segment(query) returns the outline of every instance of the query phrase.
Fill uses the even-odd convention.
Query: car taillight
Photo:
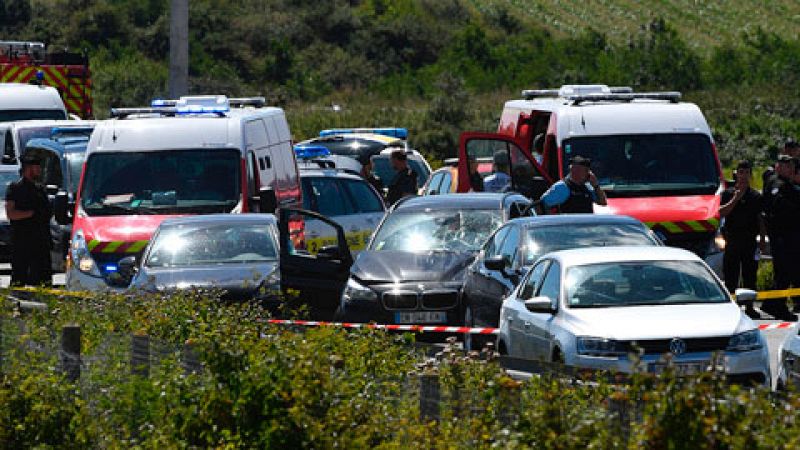
[[[295,249],[305,250],[306,248],[304,232],[304,223],[303,219],[301,215],[292,215],[288,220],[288,227],[290,238]]]

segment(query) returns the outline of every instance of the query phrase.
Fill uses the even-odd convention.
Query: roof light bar
[[[266,105],[266,101],[265,97],[257,96],[259,97],[233,98],[228,99],[229,105],[232,107],[236,107],[241,108],[247,106],[252,106],[258,108],[264,107]]]
[[[178,113],[176,107],[160,107],[152,108],[143,107],[139,108],[111,108],[110,117],[115,118],[125,118],[132,115],[143,115],[150,114],[168,116],[173,116]]]
[[[297,158],[305,160],[330,156],[330,150],[326,147],[318,145],[295,145],[294,150]]]
[[[523,90],[522,95],[526,100],[530,100],[535,98],[548,97],[559,97],[559,89],[532,89],[530,90]]]
[[[90,134],[94,131],[94,127],[79,126],[73,127],[55,127],[51,129],[51,137],[58,135],[64,134],[68,134],[72,135],[77,134],[84,135],[88,133]]]
[[[610,92],[613,93],[632,93],[634,92],[632,87],[626,86],[612,86],[614,87],[609,87]]]
[[[319,136],[322,137],[326,137],[345,134],[366,133],[377,134],[385,136],[398,138],[404,140],[408,138],[408,129],[404,128],[384,127],[386,128],[348,128],[328,129],[320,131]]]
[[[650,92],[646,93],[629,93],[607,94],[589,94],[569,96],[566,98],[571,101],[574,106],[586,102],[600,102],[604,101],[611,102],[629,102],[635,100],[655,100],[668,101],[672,103],[677,103],[682,96],[680,92]]]

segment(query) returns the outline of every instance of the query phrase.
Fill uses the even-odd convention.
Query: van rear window
[[[626,197],[664,195],[688,195],[713,194],[718,189],[720,182],[719,170],[710,139],[704,134],[650,134],[579,137],[565,140],[563,144],[564,173],[568,173],[569,159],[578,155],[591,159],[591,169],[608,195],[615,197]]]

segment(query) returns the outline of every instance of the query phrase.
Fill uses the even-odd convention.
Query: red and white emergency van
[[[460,140],[458,192],[470,191],[469,161],[479,162],[495,156],[497,152],[508,155],[513,188],[537,200],[552,183],[567,176],[571,157],[578,155],[592,159],[592,168],[608,198],[608,206],[595,206],[596,213],[629,215],[640,220],[650,227],[666,244],[689,249],[702,256],[714,250],[714,236],[719,224],[719,205],[724,179],[711,131],[700,109],[694,104],[680,101],[680,92],[657,92],[637,93],[627,87],[610,87],[603,85],[567,85],[557,89],[523,91],[523,99],[507,101],[503,110],[496,133],[463,133]]]
[[[303,198],[288,124],[283,109],[264,106],[264,98],[229,99],[224,96],[195,96],[172,100],[157,100],[148,108],[112,109],[112,119],[98,123],[88,144],[87,155],[72,215],[73,227],[66,277],[67,288],[75,290],[120,287],[117,273],[119,260],[127,256],[141,254],[158,225],[166,218],[182,215],[216,213],[274,212],[277,207],[301,207]],[[56,199],[56,215],[64,216],[64,210],[68,210],[65,199]]]

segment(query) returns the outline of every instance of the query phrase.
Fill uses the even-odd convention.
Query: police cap
[[[584,166],[588,168],[591,166],[591,159],[578,155],[572,157],[569,161],[571,165],[579,165]]]

